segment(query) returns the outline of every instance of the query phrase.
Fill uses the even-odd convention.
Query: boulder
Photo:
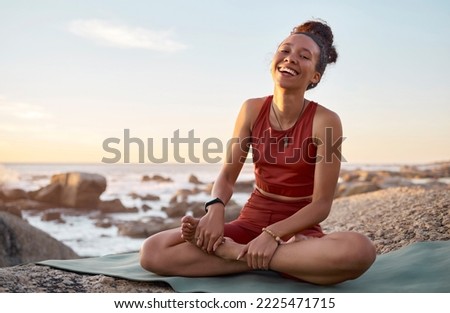
[[[251,193],[254,189],[255,182],[252,180],[248,180],[250,181],[237,181],[234,186],[234,192],[239,193]]]
[[[61,201],[62,187],[63,185],[59,183],[54,183],[46,186],[36,191],[31,193],[32,198],[36,201],[45,202],[57,205],[59,205]]]
[[[0,202],[0,212],[6,212],[16,216],[20,218],[22,218],[22,211],[14,206],[10,206],[5,204],[1,199]]]
[[[29,197],[27,192],[21,189],[17,188],[12,188],[14,189],[3,189],[2,191],[1,198],[5,201],[14,201],[24,199],[28,199]]]
[[[42,211],[51,208],[52,206],[51,204],[43,202],[41,202],[29,199],[21,199],[19,200],[11,201],[4,204],[5,207],[8,208],[8,211],[12,210],[15,211],[26,211],[24,210],[33,211]]]
[[[65,222],[62,218],[61,212],[52,210],[47,210],[49,211],[46,211],[42,214],[41,219],[43,221],[56,221],[60,223],[64,223]]]
[[[63,206],[84,209],[96,209],[98,205],[100,196],[106,189],[106,178],[98,174],[79,172],[70,172],[68,173],[52,175],[51,184],[59,184],[62,186],[59,203]]]
[[[363,193],[371,192],[379,190],[380,188],[377,184],[370,182],[351,182],[349,183],[342,183],[338,185],[335,197],[346,197]]]
[[[144,175],[141,180],[143,182],[150,182],[152,181],[160,183],[163,182],[172,182],[174,181],[170,178],[161,176],[157,174],[152,176],[146,175]]]
[[[127,194],[133,199],[139,199],[145,201],[159,201],[160,199],[160,197],[156,195],[151,194],[141,195],[138,194],[133,192],[134,193]]]
[[[167,207],[163,207],[160,209],[166,213],[168,217],[182,217],[186,215],[187,211],[188,211],[189,203],[185,201],[180,202],[174,203]]]
[[[80,257],[70,248],[44,232],[36,228],[14,215],[4,212],[0,212],[0,267],[12,266],[23,263],[34,262],[49,259],[72,259]]]
[[[110,277],[102,275],[80,274],[57,269],[46,266],[37,265],[31,263],[4,268],[0,268],[0,293],[163,293],[175,292],[169,285],[163,282],[142,282]]]
[[[146,238],[161,231],[178,227],[181,225],[180,219],[169,219],[165,220],[160,218],[153,218],[148,221],[129,221],[121,223],[117,225],[119,235],[126,236],[133,238]]]
[[[123,205],[120,199],[112,199],[114,200],[100,201],[98,207],[101,212],[102,213],[106,214],[111,213],[134,213],[138,212],[137,208],[128,208]]]
[[[233,200],[231,199],[227,204],[225,210],[225,222],[229,222],[236,219],[239,215],[243,206],[241,205],[240,205]]]
[[[192,174],[191,174],[188,179],[189,183],[196,184],[196,185],[199,184],[203,184],[198,178],[198,177]]]

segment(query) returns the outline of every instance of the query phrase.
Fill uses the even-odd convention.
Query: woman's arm
[[[211,194],[212,198],[218,197],[226,204],[230,199],[233,193],[234,185],[245,162],[249,149],[249,145],[251,141],[251,128],[261,106],[262,99],[252,99],[244,102],[236,120],[232,138],[229,142],[224,163],[218,176],[214,183]],[[211,253],[219,246],[223,239],[224,209],[223,205],[218,203],[209,206],[207,214],[200,220],[196,233],[196,237],[198,238],[197,245],[207,252]]]

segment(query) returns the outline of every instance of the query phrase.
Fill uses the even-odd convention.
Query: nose
[[[291,63],[295,63],[293,64],[297,63],[297,60],[293,57],[290,55],[289,55],[284,58],[284,62]]]

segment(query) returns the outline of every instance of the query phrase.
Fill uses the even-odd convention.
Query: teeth
[[[299,74],[294,70],[286,67],[282,67],[278,70],[281,72],[285,72],[290,74],[294,76]]]

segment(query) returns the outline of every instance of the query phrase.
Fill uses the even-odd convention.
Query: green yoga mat
[[[228,276],[192,278],[184,277],[165,277],[156,275],[141,268],[139,264],[139,256],[137,252],[131,253],[108,255],[100,257],[69,260],[49,260],[36,263],[43,265],[74,272],[90,274],[100,274],[137,281],[162,281],[170,284],[176,292],[188,292],[243,293],[247,292],[278,293],[303,293],[307,292],[322,293],[339,293],[343,292],[354,293],[381,293],[414,292],[423,293],[428,292],[435,293],[450,292],[450,241],[441,241],[439,242],[422,242],[413,244],[402,249],[378,256],[372,267],[358,279],[331,286],[317,286],[284,278],[274,272],[266,271],[257,271]]]

